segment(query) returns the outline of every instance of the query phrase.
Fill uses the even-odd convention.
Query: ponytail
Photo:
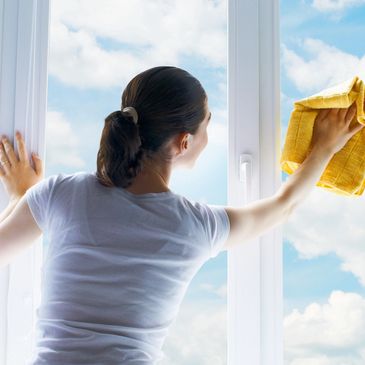
[[[96,175],[100,183],[105,186],[126,188],[131,185],[133,180],[143,168],[144,163],[160,161],[165,162],[171,160],[168,142],[176,135],[183,132],[195,134],[208,112],[206,92],[199,81],[185,70],[172,66],[158,66],[146,70],[136,75],[127,85],[122,94],[121,101],[121,110],[113,112],[105,118],[105,124],[102,132],[99,149],[97,156],[97,168]]]
[[[100,147],[97,156],[97,176],[103,185],[108,186],[116,186],[125,188],[131,185],[132,181],[142,169],[142,160],[144,156],[144,151],[141,147],[142,142],[139,133],[139,125],[134,122],[133,118],[130,114],[118,110],[108,115],[105,119],[105,125],[102,133]]]

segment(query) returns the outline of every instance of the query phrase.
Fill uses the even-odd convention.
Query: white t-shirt
[[[175,321],[182,299],[191,280],[205,262],[219,253],[229,234],[229,219],[223,206],[211,205],[191,201],[173,191],[137,195],[116,187],[108,188],[99,183],[94,173],[81,171],[73,174],[58,174],[50,176],[28,189],[26,193],[27,202],[35,219],[49,242],[42,271],[42,301],[38,310],[36,351],[31,360],[32,365],[100,364],[147,365],[154,364],[165,356],[161,349],[170,325]]]

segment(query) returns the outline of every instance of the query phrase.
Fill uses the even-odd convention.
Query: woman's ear
[[[192,142],[193,138],[193,135],[189,133],[182,133],[179,137],[178,142],[180,153],[180,155],[184,155],[186,153],[189,146]]]
[[[189,133],[187,137],[184,142],[184,145],[183,154],[185,154],[188,148],[192,142],[193,138],[193,135]]]
[[[189,138],[187,134],[185,133],[184,133],[181,135],[180,146],[181,155],[184,155],[187,149],[189,142],[188,143]]]

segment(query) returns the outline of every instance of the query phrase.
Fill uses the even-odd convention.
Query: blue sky
[[[356,330],[357,325],[365,325],[360,317],[355,325],[348,313],[364,312],[365,283],[363,270],[365,266],[364,245],[365,232],[360,229],[357,235],[352,234],[363,225],[353,214],[365,214],[364,199],[341,198],[317,188],[284,227],[284,248],[283,252],[284,272],[284,302],[286,319],[284,319],[285,363],[291,365],[296,364],[364,364],[364,333]],[[285,132],[294,101],[318,92],[323,89],[357,75],[364,80],[365,62],[364,36],[365,32],[365,1],[281,1],[281,44],[283,50],[281,54],[282,136]],[[284,180],[287,174],[283,173]]]
[[[161,2],[142,2],[138,0],[126,3],[110,0],[106,2],[117,11],[109,12],[96,1],[68,1],[52,3],[47,126],[46,176],[61,172],[94,171],[96,167],[96,155],[105,118],[110,112],[119,109],[121,93],[128,82],[135,74],[156,65],[169,64],[186,69],[201,81],[208,94],[213,119],[208,129],[210,141],[193,170],[177,170],[172,176],[171,189],[194,200],[225,205],[227,193],[226,173],[227,169],[226,40],[226,1],[192,1],[168,1],[169,7],[161,8]],[[361,232],[362,222],[360,218],[365,212],[364,200],[355,202],[346,198],[335,197],[316,188],[307,201],[284,227],[283,259],[284,265],[284,318],[286,337],[285,360],[287,365],[343,365],[341,357],[332,354],[336,341],[327,343],[328,353],[324,355],[308,345],[306,336],[319,329],[313,323],[313,310],[331,332],[340,331],[337,322],[331,319],[331,313],[340,314],[352,308],[365,311],[362,300],[365,296],[364,239],[352,232]],[[364,36],[365,32],[365,2],[360,0],[318,0],[314,1],[286,0],[280,2],[281,60],[281,130],[283,144],[289,116],[295,100],[310,95],[356,74],[365,76]],[[193,280],[182,305],[182,312],[166,343],[166,353],[174,355],[174,364],[226,364],[225,322],[226,302],[226,253],[222,252],[218,257],[206,263]],[[350,341],[347,351],[353,355],[353,364],[361,363],[357,345]],[[195,342],[211,335],[212,330],[220,335],[211,340],[207,339],[196,348]],[[187,333],[186,319],[198,324]],[[298,332],[298,323],[305,324],[306,332]],[[349,338],[360,336],[355,327]],[[354,225],[349,233],[349,223]],[[159,20],[162,13],[164,21]]]
[[[362,58],[365,53],[364,41],[365,27],[364,23],[365,17],[365,4],[352,8],[347,8],[338,12],[323,12],[311,6],[311,1],[294,1],[286,0],[281,2],[281,42],[294,51],[308,63],[313,59],[313,55],[308,56],[308,52],[304,51],[300,45],[303,40],[307,38],[317,39],[344,52]],[[364,295],[364,288],[353,275],[340,270],[341,260],[333,253],[310,260],[300,260],[292,246],[285,241],[283,254],[284,260],[284,293],[287,310],[295,306],[302,309],[306,304],[312,301],[323,302],[327,300],[329,292],[335,289],[341,289],[347,291],[355,291]],[[281,62],[281,91],[292,99],[300,99],[320,90],[315,89],[308,94],[299,90],[285,72],[285,63]],[[282,130],[286,131],[292,105],[291,101],[281,105],[282,119]],[[348,69],[350,74],[356,74],[354,70]],[[363,62],[363,69],[365,72],[365,66]],[[319,68],[317,72],[323,72]],[[284,176],[288,175],[283,172]]]

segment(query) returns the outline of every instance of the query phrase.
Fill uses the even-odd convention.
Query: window
[[[122,87],[138,72],[158,64],[175,64],[188,70],[201,80],[208,93],[213,116],[210,125],[210,144],[213,148],[204,152],[195,171],[189,181],[194,181],[188,197],[216,204],[240,205],[272,195],[280,186],[279,58],[278,1],[251,2],[240,0],[195,2],[170,1],[162,11],[158,2],[124,2],[121,12],[109,11],[104,2],[76,1],[56,1],[52,3],[50,22],[50,49],[48,75],[48,111],[38,111],[37,117],[27,119],[25,139],[32,137],[30,149],[39,151],[42,158],[46,157],[46,174],[94,169],[95,157],[104,117],[119,106]],[[282,309],[281,274],[282,242],[280,229],[276,229],[250,244],[222,253],[202,268],[192,283],[182,305],[181,318],[171,330],[164,350],[174,363],[225,364],[282,364]],[[11,50],[11,57],[2,55],[2,77],[5,67],[12,72],[7,87],[13,85],[15,80],[24,81],[17,90],[26,90],[24,94],[15,94],[11,104],[12,112],[21,110],[18,101],[43,89],[46,75],[48,1],[2,0],[5,38],[1,49]],[[33,266],[23,263],[22,269],[13,265],[3,275],[3,293],[8,293],[7,306],[1,312],[2,316],[11,307],[7,325],[1,322],[1,345],[11,365],[23,362],[30,350],[29,327],[22,327],[16,316],[23,312],[25,320],[35,314],[36,303],[26,310],[24,296],[18,289],[35,290],[40,282],[33,283],[27,274],[39,270],[39,263]],[[184,172],[175,172],[171,188],[186,195],[186,180]],[[206,190],[207,177],[216,184],[218,190]],[[46,106],[43,93],[32,105]],[[183,320],[188,317],[195,318],[195,327]],[[13,26],[20,31],[16,43],[14,37]],[[113,8],[121,6],[119,1],[109,1]],[[1,104],[6,99],[2,85]],[[184,334],[188,328],[192,343]],[[19,347],[29,349],[17,355]],[[12,42],[19,48],[19,54],[11,46]],[[9,125],[10,132],[20,125]],[[26,338],[26,347],[18,345]],[[30,66],[37,70],[34,78]],[[47,154],[40,152],[46,144]],[[16,309],[8,303],[17,303]],[[12,279],[18,278],[18,286]]]
[[[50,52],[48,98],[46,162],[47,174],[57,173],[60,169],[67,173],[81,170],[92,171],[96,169],[95,161],[105,117],[111,112],[120,108],[120,100],[123,89],[134,75],[149,68],[160,65],[174,65],[187,70],[200,80],[208,95],[212,118],[208,128],[209,144],[197,161],[193,170],[176,170],[172,175],[170,185],[172,190],[189,198],[215,204],[226,204],[227,190],[227,120],[226,89],[227,17],[226,0],[217,2],[206,1],[202,2],[173,0],[168,2],[112,1],[106,2],[96,1],[90,7],[90,1],[53,1],[51,8],[50,31]],[[160,364],[213,364],[226,362],[226,252],[204,265],[194,278],[183,300],[177,320],[171,327],[163,348],[166,357]]]
[[[170,1],[170,7],[163,8],[157,2],[144,5],[144,12],[140,13],[141,4],[135,2],[128,7],[120,2],[109,2],[119,12],[110,12],[104,3],[98,2],[92,7],[86,1],[55,1],[50,4],[50,19],[47,10],[42,15],[43,26],[49,22],[49,48],[48,71],[45,67],[46,54],[39,54],[39,49],[32,49],[22,58],[14,51],[12,64],[20,64],[19,69],[14,69],[13,76],[19,79],[28,69],[34,60],[40,61],[41,78],[48,76],[47,113],[27,123],[27,129],[33,133],[32,141],[40,139],[38,145],[27,146],[33,150],[37,150],[45,163],[47,176],[60,172],[70,173],[81,170],[94,171],[96,153],[105,116],[120,106],[121,91],[133,75],[147,68],[161,64],[174,64],[186,69],[196,76],[203,84],[209,96],[209,102],[213,117],[208,129],[211,142],[198,161],[195,170],[190,172],[187,190],[186,171],[177,171],[172,180],[172,189],[193,199],[216,204],[226,204],[227,188],[226,183],[227,137],[226,74],[227,33],[226,23],[226,2],[208,2],[198,5],[191,1],[189,5],[178,1]],[[226,298],[226,252],[219,257],[206,264],[195,277],[184,300],[180,318],[170,332],[170,337],[165,349],[167,360],[186,362],[225,362],[226,356],[225,328]],[[14,308],[11,303],[17,303],[22,309],[10,311],[2,345],[6,352],[7,363],[15,364],[24,363],[30,352],[33,339],[30,328],[21,328],[21,322],[16,319],[18,312],[22,312],[25,320],[35,315],[36,304],[18,293],[8,300],[6,308]],[[32,35],[36,41],[47,33],[47,28],[40,33],[32,33],[35,25],[39,23],[39,18],[31,21],[26,11],[40,9],[40,4],[35,1],[27,5],[21,0],[15,3],[3,2],[4,18],[16,25],[24,36]],[[30,294],[41,283],[33,283],[28,274],[40,269],[40,261],[33,266],[22,262],[22,269],[12,265],[4,276],[5,294],[18,288],[11,279],[29,277],[29,282],[16,283]],[[44,237],[43,244],[36,247],[45,254],[48,246],[48,238]],[[207,190],[204,182],[208,179],[216,182],[216,188]],[[194,328],[183,326],[187,316],[194,321]],[[44,83],[32,79],[36,87],[45,91]],[[22,337],[27,338],[27,346],[17,346]],[[5,32],[9,39],[16,33],[5,27]],[[161,43],[166,37],[166,30],[170,30],[170,37],[165,44]],[[139,14],[141,22],[137,22],[130,14]],[[17,13],[24,17],[22,22],[17,23]],[[19,347],[28,349],[20,354],[16,354]],[[213,343],[209,336],[214,331],[216,336]],[[32,90],[22,87],[29,92],[23,96],[32,96]],[[196,16],[192,18],[185,16],[192,11]],[[46,44],[41,43],[42,51],[47,50]],[[160,23],[163,12],[166,24]],[[176,342],[183,337],[187,339],[184,343]],[[151,29],[155,29],[155,36],[151,38]],[[149,24],[145,29],[137,24]],[[11,125],[9,136],[16,127]],[[206,46],[215,43],[214,49]],[[26,259],[33,254],[27,251]],[[46,101],[42,100],[40,104],[46,106]],[[182,32],[189,27],[191,32]],[[1,314],[6,315],[5,307]],[[26,302],[30,304],[24,310]],[[46,153],[41,152],[44,146]]]
[[[365,334],[363,330],[365,326],[365,269],[363,217],[365,210],[364,197],[354,198],[338,196],[316,186],[283,227],[284,248],[283,252],[284,315],[284,355],[286,365],[301,364],[360,364],[365,362]],[[294,101],[307,97],[357,75],[364,81],[364,51],[363,42],[365,11],[364,1],[291,1],[283,0],[281,6],[282,82],[281,86],[282,124],[282,144],[283,142]],[[283,172],[283,181],[287,178],[287,174]]]
[[[14,131],[18,129],[22,132],[27,142],[29,156],[31,151],[38,151],[42,157],[44,141],[44,124],[46,104],[46,63],[48,36],[47,28],[48,22],[48,1],[26,0],[0,0],[0,7],[1,31],[0,42],[0,116],[2,132],[10,136],[14,136]],[[34,337],[35,309],[40,301],[40,288],[42,247],[40,239],[35,245],[23,253],[4,269],[0,270],[0,363],[10,365],[21,364],[25,363],[30,353]],[[1,202],[7,203],[7,198],[2,188],[1,193]],[[6,208],[4,203],[1,208]]]

